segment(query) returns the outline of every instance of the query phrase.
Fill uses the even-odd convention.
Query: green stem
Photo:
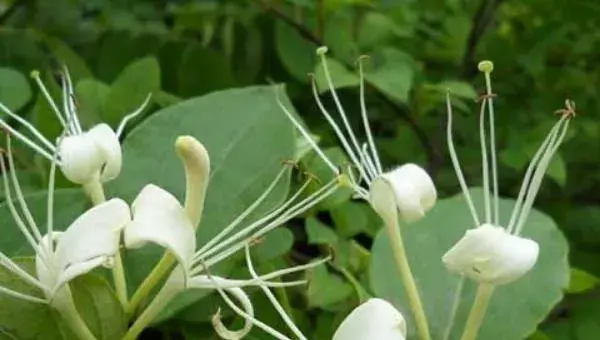
[[[181,291],[183,287],[175,287],[167,282],[161,289],[148,306],[136,320],[132,326],[128,330],[122,340],[136,340],[141,333],[156,317],[177,294]]]
[[[127,306],[127,287],[121,255],[119,250],[114,255],[114,264],[112,268],[112,274],[116,292],[118,298],[123,307]],[[102,184],[99,179],[99,174],[95,179],[83,185],[84,190],[90,199],[93,205],[98,205],[106,201],[106,199]]]
[[[478,287],[475,299],[467,320],[461,339],[462,340],[475,340],[485,315],[488,304],[492,295],[494,289],[494,285],[489,284],[481,283]]]
[[[140,303],[149,295],[152,290],[162,279],[169,271],[172,268],[176,261],[175,257],[171,253],[165,252],[165,254],[138,288],[127,305],[126,312],[129,318],[133,316]]]
[[[393,221],[389,218],[384,218],[386,227],[393,253],[396,265],[402,279],[415,320],[420,340],[430,340],[430,336],[429,332],[428,323],[419,294],[407,257],[400,230],[400,226],[397,221]]]
[[[91,332],[81,317],[77,310],[71,295],[69,288],[66,286],[57,292],[51,305],[60,312],[59,313],[64,321],[80,340],[96,340],[96,337]]]

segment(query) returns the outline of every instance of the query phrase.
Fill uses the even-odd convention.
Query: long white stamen
[[[38,71],[31,72],[31,75],[34,79],[54,112],[64,129],[69,129],[67,122],[69,117],[64,118],[61,113],[53,99],[50,95],[47,89],[41,80]]]
[[[54,204],[55,178],[56,176],[56,160],[57,154],[55,154],[55,160],[51,164],[49,176],[48,194],[47,203],[47,235],[52,238],[53,232],[54,215],[53,217]],[[54,252],[53,247],[54,242],[50,241],[49,244],[50,252]]]
[[[26,282],[42,290],[46,289],[37,279],[27,272],[20,267],[7,256],[0,251],[0,265],[22,279]]]
[[[303,340],[307,339],[281,305],[269,288],[261,284],[260,287],[269,300],[286,324],[290,329],[299,339]],[[254,279],[258,279],[259,276],[256,272],[252,263],[248,244],[245,248],[246,261],[248,269],[251,275]]]
[[[482,166],[483,188],[484,201],[485,211],[485,223],[491,223],[491,209],[490,198],[489,169],[489,164],[488,159],[486,138],[485,131],[485,98],[482,102],[480,112],[480,138],[482,161]]]
[[[447,129],[447,137],[448,147],[452,163],[461,188],[464,197],[466,201],[474,222],[476,226],[479,226],[480,224],[475,207],[468,189],[464,175],[460,165],[453,141],[452,128],[452,109],[451,105],[449,92],[447,92],[446,95],[447,112],[448,116]]]
[[[312,79],[311,84],[313,95],[319,109],[326,119],[334,131],[336,135],[340,141],[344,150],[352,162],[354,166],[356,166],[361,174],[361,178],[368,178],[362,166],[358,156],[356,153],[360,153],[360,148],[357,146],[354,150],[350,145],[347,139],[338,125],[328,112],[320,99],[315,79]]]
[[[76,110],[75,104],[73,101],[73,94],[69,76],[68,71],[65,66],[64,73],[61,79],[62,85],[63,107],[64,113],[67,119],[69,135],[76,135],[81,133]]]
[[[367,111],[365,101],[365,81],[364,76],[363,63],[362,59],[365,59],[360,57],[359,62],[360,91],[360,98],[361,114],[365,131],[373,160],[375,160],[375,164],[377,168],[379,174],[383,173],[378,152],[375,145],[374,140],[367,115]]]
[[[497,165],[497,161],[495,139],[495,120],[494,113],[493,100],[492,96],[493,94],[491,84],[491,77],[490,72],[485,72],[484,75],[485,75],[486,89],[488,98],[487,98],[489,118],[490,139],[491,155],[492,178],[493,204],[493,225],[499,225],[499,199],[498,184]]]
[[[322,259],[309,263],[288,268],[281,269],[267,274],[261,275],[260,277],[263,281],[272,279],[297,272],[305,271],[305,270],[316,267],[325,263],[331,260],[330,256]]]
[[[128,122],[136,117],[141,114],[149,103],[153,93],[149,93],[142,104],[133,112],[125,116],[121,121],[117,128],[116,133],[117,137],[120,138]]]
[[[26,294],[22,293],[0,286],[0,293],[2,293],[13,297],[32,302],[37,303],[46,304],[47,302],[46,300]]]
[[[274,179],[263,193],[244,211],[232,222],[202,247],[196,252],[200,256],[208,249],[212,248],[215,244],[221,242],[224,236],[228,234],[236,227],[262,203],[269,195],[274,189],[288,169],[284,167],[279,172]]]
[[[560,134],[557,140],[555,138],[546,153],[542,157],[531,181],[520,217],[519,217],[515,231],[516,236],[520,234],[530,212],[534,201],[539,191],[540,186],[550,162],[564,139],[568,130],[570,120],[563,118],[560,120],[565,120],[562,125]]]
[[[331,94],[333,98],[339,114],[341,117],[347,133],[354,147],[354,150],[358,153],[360,153],[360,147],[357,139],[348,121],[347,116],[338,96],[330,74],[325,54],[327,49],[322,47],[317,50],[317,54],[320,56],[323,67],[325,77]]]
[[[331,182],[317,191],[284,213],[276,219],[267,224],[247,238],[230,247],[224,251],[204,261],[211,266],[227,258],[241,249],[242,249],[249,240],[259,238],[266,233],[284,223],[289,219],[306,211],[336,190],[337,190],[337,186],[331,186]],[[252,230],[249,228],[240,231],[247,235],[247,230]]]
[[[7,168],[3,157],[0,157],[0,167],[4,175],[2,177],[5,190],[6,201],[10,212],[15,222],[30,245],[33,249],[37,249],[38,245],[36,241],[31,233],[26,226],[23,220],[20,216],[14,204],[12,193],[8,179]]]
[[[20,184],[16,174],[16,170],[14,164],[14,160],[12,154],[11,142],[9,137],[7,137],[7,143],[8,153],[7,151],[9,170],[9,174],[13,183],[14,188],[17,201],[27,222],[35,237],[37,241],[36,243],[40,243],[42,239],[42,236],[32,215],[24,199],[24,196],[20,186]]]
[[[516,226],[517,217],[520,216],[521,208],[526,194],[531,183],[531,178],[539,162],[541,157],[544,152],[555,138],[557,134],[560,125],[560,121],[552,127],[552,128],[541,145],[536,152],[530,162],[526,170],[518,195],[515,206],[513,209],[510,220],[508,224],[507,230],[509,233],[513,233]]]
[[[317,144],[315,140],[311,137],[309,133],[287,108],[283,104],[280,99],[278,91],[275,91],[276,96],[278,104],[287,116],[288,118],[296,128],[308,142],[312,148],[324,162],[331,170],[334,174],[339,175],[339,171],[332,161],[328,158]]]
[[[362,149],[361,152],[361,159],[365,168],[370,176],[371,176],[371,180],[368,181],[369,187],[371,182],[374,178],[378,177],[379,173],[369,152],[368,151],[368,147],[367,143],[363,143]]]
[[[310,183],[308,179],[296,192],[293,196],[271,212],[234,234],[226,240],[219,243],[218,245],[214,246],[214,242],[208,242],[211,243],[210,247],[203,246],[193,257],[194,263],[199,260],[205,258],[226,247],[247,235],[267,221],[278,215],[294,202]]]
[[[6,113],[9,116],[14,119],[28,130],[40,141],[43,146],[47,148],[52,152],[55,150],[55,146],[47,139],[29,122],[18,115],[14,113],[4,105],[5,104],[0,103],[0,109]],[[42,148],[18,132],[14,129],[7,123],[0,119],[0,124],[10,132],[16,136],[21,140],[36,150],[40,149]],[[34,148],[31,144],[35,145]]]

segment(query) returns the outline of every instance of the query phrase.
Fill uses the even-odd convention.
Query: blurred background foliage
[[[515,197],[527,162],[556,119],[554,111],[563,107],[566,98],[576,101],[578,114],[566,142],[552,164],[536,206],[553,217],[569,240],[572,275],[568,294],[532,337],[536,339],[600,339],[600,198],[600,122],[597,118],[600,69],[596,66],[600,50],[600,4],[593,0],[519,0],[242,0],[218,1],[152,0],[0,0],[0,101],[38,124],[48,135],[56,134],[58,125],[29,73],[37,69],[53,94],[59,91],[58,77],[62,64],[67,65],[75,82],[77,101],[85,125],[105,120],[113,125],[153,92],[151,112],[182,100],[219,90],[256,84],[285,83],[293,105],[335,160],[343,161],[343,155],[312,97],[309,74],[314,74],[322,92],[326,92],[314,49],[327,44],[333,78],[350,117],[359,118],[357,58],[366,54],[367,107],[384,165],[418,162],[430,171],[443,198],[459,191],[446,151],[444,91],[450,88],[456,108],[455,141],[470,183],[477,186],[480,176],[476,101],[484,86],[475,66],[480,59],[494,60],[494,92],[498,93],[496,118],[501,195]],[[352,201],[348,193],[340,192],[311,213],[269,236],[272,246],[264,246],[264,259],[301,263],[334,250],[335,260],[310,272],[307,293],[301,289],[278,293],[287,307],[294,310],[294,319],[315,339],[325,339],[354,305],[371,292],[367,277],[371,243],[381,223],[367,205]],[[179,332],[184,339],[210,338],[210,317],[219,300],[211,294],[200,307],[193,305],[144,335],[145,339]],[[20,148],[21,177],[28,191],[43,189],[46,176],[45,168],[25,148]],[[326,169],[309,153],[303,157],[300,166],[322,178],[328,177]],[[275,325],[279,322],[264,300],[267,323]],[[299,144],[298,155],[307,150]]]

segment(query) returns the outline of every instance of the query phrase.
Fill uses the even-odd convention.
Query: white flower
[[[251,206],[237,217],[208,242],[202,245],[196,245],[195,224],[189,217],[195,213],[186,210],[189,198],[196,196],[193,192],[186,192],[186,208],[179,203],[176,197],[163,189],[151,184],[143,188],[132,204],[132,222],[124,229],[124,242],[127,248],[136,248],[152,242],[166,248],[177,259],[177,265],[149,307],[142,313],[132,328],[132,338],[143,329],[143,324],[151,322],[158,312],[179,292],[189,289],[213,289],[218,291],[229,305],[236,306],[229,299],[227,294],[233,295],[242,305],[244,309],[237,312],[246,320],[242,330],[234,332],[226,330],[223,325],[216,325],[217,332],[226,338],[237,339],[249,332],[253,324],[262,328],[263,324],[255,320],[252,304],[241,288],[251,286],[282,287],[304,283],[302,281],[286,282],[273,282],[269,281],[282,275],[311,267],[317,264],[304,265],[281,270],[248,279],[237,280],[220,277],[211,274],[210,269],[246,247],[251,243],[295,216],[304,212],[332,193],[337,189],[337,180],[332,181],[303,199],[298,199],[308,186],[309,182],[304,183],[298,191],[278,207],[252,223],[247,224],[242,222],[260,206],[276,187],[289,170],[284,168],[277,175],[270,185]],[[197,185],[188,182],[188,190],[205,192],[208,175],[208,155],[194,158],[207,160],[199,163],[204,170],[186,166],[186,175],[189,179],[192,173],[203,172],[204,183]],[[206,150],[191,137],[180,137],[175,145],[195,150],[199,153],[206,154]],[[200,205],[194,209],[203,209]],[[200,201],[196,198],[190,201]]]
[[[479,282],[498,285],[513,282],[531,270],[537,261],[540,246],[534,241],[519,236],[524,226],[551,160],[566,135],[570,120],[574,113],[571,102],[567,101],[565,110],[560,110],[562,116],[551,130],[531,161],[526,171],[513,212],[507,226],[503,227],[499,219],[499,204],[497,166],[495,144],[494,117],[491,88],[490,73],[493,68],[492,62],[481,62],[480,69],[485,72],[487,92],[483,99],[480,114],[480,130],[483,170],[483,184],[485,215],[483,219],[479,219],[471,198],[454,148],[452,136],[452,110],[449,95],[447,97],[448,122],[447,135],[449,150],[459,183],[473,219],[474,229],[467,230],[464,236],[444,255],[442,259],[448,270],[468,277]],[[486,125],[489,125],[489,135],[490,151],[487,146]],[[490,196],[490,185],[493,189]],[[488,114],[486,117],[486,103]]]
[[[377,298],[371,298],[354,309],[342,322],[333,336],[332,340],[404,340],[406,337],[406,324],[402,314],[393,307],[390,303],[385,300]]]
[[[6,255],[0,253],[0,265],[18,277],[41,290],[46,298],[41,298],[21,293],[1,286],[0,292],[30,301],[50,304],[56,307],[64,305],[64,301],[56,301],[57,292],[68,288],[67,283],[73,279],[103,265],[110,265],[111,261],[118,249],[121,230],[131,220],[127,204],[119,199],[113,199],[91,208],[78,217],[64,232],[54,231],[53,208],[55,162],[52,167],[48,195],[47,227],[43,236],[26,204],[15,171],[13,158],[10,152],[10,140],[8,140],[8,170],[4,158],[0,157],[0,166],[4,174],[3,179],[7,205],[13,218],[31,247],[35,252],[36,275],[29,274],[22,269]]]
[[[408,222],[416,221],[424,216],[427,211],[433,207],[438,196],[433,182],[425,170],[414,164],[406,164],[387,172],[383,171],[368,121],[365,100],[364,74],[361,61],[359,70],[360,76],[360,99],[361,115],[367,142],[359,143],[337,94],[332,80],[330,76],[325,55],[327,51],[327,47],[322,47],[317,50],[317,54],[321,57],[325,78],[342,122],[343,128],[338,124],[327,110],[321,101],[315,80],[312,81],[312,89],[317,105],[340,141],[341,145],[351,162],[352,167],[348,169],[350,185],[358,198],[368,201],[380,215],[395,216],[397,209],[403,219]],[[287,108],[280,101],[280,106],[318,155],[335,174],[339,174],[340,171],[318,146],[309,133]],[[354,168],[358,173],[358,179],[353,173]],[[373,184],[380,181],[380,185]]]
[[[72,83],[66,66],[62,78],[62,93],[63,107],[61,111],[42,82],[37,71],[33,72],[32,75],[56,116],[64,130],[63,135],[54,144],[48,138],[42,135],[38,129],[2,104],[0,102],[0,109],[24,126],[34,138],[27,137],[1,119],[0,124],[20,140],[49,160],[53,161],[53,155],[58,154],[58,163],[64,175],[71,181],[78,184],[87,184],[93,181],[107,182],[117,177],[121,170],[122,157],[119,139],[127,122],[141,113],[150,100],[150,94],[140,107],[123,118],[116,132],[109,125],[102,123],[97,125],[88,130],[84,131],[79,121]]]

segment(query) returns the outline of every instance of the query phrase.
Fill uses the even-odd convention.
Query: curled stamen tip
[[[328,51],[328,47],[326,46],[322,46],[316,49],[316,54],[319,56],[324,56]]]
[[[371,57],[368,55],[361,55],[356,59],[356,63],[359,64],[363,63],[362,62],[370,59]]]
[[[33,70],[30,72],[30,76],[35,79],[39,78],[40,77],[40,73],[39,70]]]
[[[571,118],[576,116],[576,106],[575,102],[569,99],[565,99],[565,107],[561,109],[555,111],[555,114],[560,114],[565,118]]]
[[[490,73],[492,72],[494,67],[493,62],[488,60],[485,60],[478,63],[478,70],[485,73]]]
[[[315,174],[306,171],[302,173],[306,176],[307,176],[309,181],[312,180],[316,181],[319,185],[320,184],[322,183],[320,179]]]

